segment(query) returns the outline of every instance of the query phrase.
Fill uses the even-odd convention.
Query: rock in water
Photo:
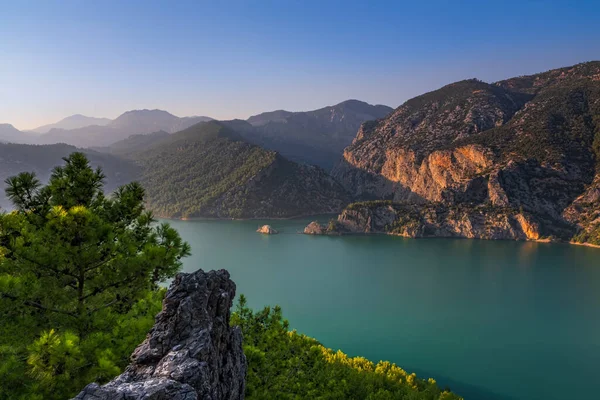
[[[322,235],[326,234],[326,228],[324,227],[316,221],[313,221],[306,226],[303,233],[305,234],[314,235]]]
[[[144,341],[132,354],[132,362],[122,374],[103,386],[93,383],[88,385],[75,399],[80,400],[224,400],[244,400],[246,361],[242,348],[242,334],[239,328],[229,326],[231,308],[236,287],[226,270],[206,272],[199,270],[190,274],[178,274],[168,291],[163,302],[163,309],[157,316],[155,324]]]
[[[258,234],[259,233],[268,234],[278,234],[279,232],[271,227],[270,225],[263,225],[263,226],[257,229]]]

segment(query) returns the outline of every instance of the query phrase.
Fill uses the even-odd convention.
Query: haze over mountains
[[[25,143],[32,143],[35,141],[35,137],[29,133],[20,131],[12,125],[7,123],[2,123],[4,124],[0,124],[0,142]]]
[[[353,140],[359,127],[363,122],[382,118],[394,110],[390,107],[382,105],[373,105],[357,100],[348,100],[338,104],[307,112],[290,112],[282,110],[264,113],[251,117],[246,121],[255,129],[246,129],[246,135],[247,139],[260,146],[277,151],[292,160],[320,166],[326,170],[330,170],[343,151]]]
[[[337,232],[382,232],[410,236],[446,236],[541,240],[576,240],[600,244],[600,62],[590,62],[530,76],[513,78],[491,84],[474,79],[456,82],[409,100],[395,110],[354,100],[308,112],[273,111],[253,116],[246,120],[212,121],[207,117],[180,118],[161,110],[140,110],[127,112],[104,126],[91,126],[69,130],[53,129],[41,136],[42,141],[66,141],[110,154],[106,161],[119,160],[123,175],[141,180],[148,192],[148,205],[162,216],[179,218],[200,217],[234,218],[282,217],[339,211],[354,200],[376,200],[351,205],[339,215]],[[23,146],[22,160],[10,159],[9,163],[35,166],[34,146]],[[32,140],[32,136],[3,124],[1,132],[11,139]]]
[[[111,120],[107,118],[100,118],[90,117],[79,114],[76,114],[65,118],[55,123],[44,125],[37,128],[31,130],[31,132],[42,134],[48,133],[51,129],[62,129],[66,130],[75,129],[81,128],[93,125],[102,126],[109,124]]]
[[[227,121],[229,126],[242,134],[246,140],[263,147],[280,152],[284,156],[297,162],[318,165],[329,171],[341,154],[344,148],[351,143],[358,129],[363,122],[383,117],[393,110],[389,107],[381,105],[374,106],[358,100],[349,100],[313,111],[293,112],[281,110],[263,113],[250,117],[247,121],[239,120]],[[133,135],[143,135],[158,132],[175,133],[201,122],[213,119],[205,116],[179,117],[162,110],[132,110],[124,113],[114,120],[87,117],[79,115],[68,117],[56,123],[37,128],[36,132],[46,131],[36,139],[29,134],[22,134],[14,128],[5,131],[0,129],[0,141],[43,144],[64,143],[79,147],[108,148],[112,145]],[[144,140],[151,141],[152,137]]]
[[[104,125],[94,125],[71,129],[52,129],[40,137],[38,143],[44,144],[59,143],[65,143],[81,147],[106,146],[135,134],[145,134],[161,130],[172,133],[182,130],[199,122],[207,121],[212,118],[200,116],[180,118],[162,110],[132,110],[124,113],[115,119]]]

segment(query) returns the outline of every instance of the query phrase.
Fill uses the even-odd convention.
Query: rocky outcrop
[[[305,228],[303,232],[304,234],[313,235],[323,235],[327,233],[327,228],[323,226],[318,222],[316,221],[312,221],[312,222],[308,224]]]
[[[597,174],[594,180],[578,198],[564,210],[563,215],[566,220],[574,224],[578,229],[578,235],[573,240],[579,243],[588,243],[600,246],[600,174]]]
[[[271,227],[270,225],[263,225],[263,226],[258,228],[257,231],[258,233],[267,234],[278,234],[279,232]]]
[[[395,233],[410,236],[458,235],[464,237],[534,239],[558,235],[560,239],[569,240],[577,230],[595,231],[600,210],[600,203],[591,201],[600,185],[593,182],[595,171],[600,163],[600,119],[600,81],[594,78],[600,74],[600,62],[592,62],[528,77],[522,77],[492,84],[471,80],[458,82],[410,100],[383,119],[363,124],[352,144],[344,150],[343,159],[331,173],[357,200],[389,200],[407,206],[419,204],[423,209],[421,222]],[[348,207],[341,216],[348,229],[373,230],[378,224],[367,223],[364,218],[397,219],[386,214],[390,210],[378,206],[375,214],[362,213],[357,215]],[[427,217],[433,209],[436,216],[433,220]]]
[[[179,274],[172,283],[163,302],[163,310],[157,315],[155,324],[145,340],[132,354],[131,363],[124,372],[106,385],[90,384],[77,396],[76,400],[212,400],[235,400],[244,398],[246,362],[242,349],[242,334],[238,327],[229,327],[230,309],[235,293],[235,285],[225,270],[206,272],[199,270],[191,274]]]
[[[497,210],[493,214],[483,207],[459,207],[451,209],[441,204],[406,204],[386,202],[365,202],[351,205],[339,215],[335,228],[336,232],[341,234],[364,233],[383,233],[412,238],[437,237],[449,237],[479,239],[505,239],[538,240],[542,238],[539,225],[528,216],[510,209]]]

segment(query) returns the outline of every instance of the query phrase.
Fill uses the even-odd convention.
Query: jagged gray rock
[[[242,334],[239,327],[229,327],[230,313],[236,287],[226,270],[206,272],[199,270],[190,274],[178,274],[169,289],[163,302],[163,309],[157,316],[155,324],[144,342],[138,346],[132,355],[132,362],[122,374],[103,386],[93,383],[85,387],[75,400],[226,400],[244,400],[246,361],[242,348]]]

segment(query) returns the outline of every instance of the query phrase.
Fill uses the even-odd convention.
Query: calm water
[[[338,237],[313,237],[295,234],[309,221],[270,221],[282,234],[267,237],[254,232],[260,221],[230,221],[170,222],[192,246],[193,256],[185,261],[185,270],[227,268],[237,284],[238,292],[247,295],[251,307],[279,304],[293,327],[333,348],[339,348],[351,355],[363,355],[374,361],[387,359],[423,377],[431,376],[468,399],[503,399],[536,400],[597,399],[600,392],[600,381],[597,376],[600,366],[600,250],[568,245],[438,239],[416,240],[382,236]]]

